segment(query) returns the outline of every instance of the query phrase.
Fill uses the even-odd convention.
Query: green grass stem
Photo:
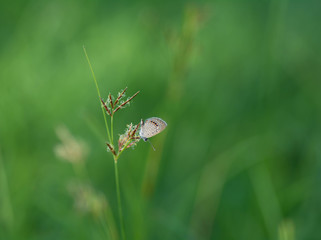
[[[119,179],[118,169],[117,160],[114,161],[115,173],[115,177],[116,187],[117,195],[118,207],[119,217],[121,232],[122,239],[124,240],[126,239],[124,227],[123,215],[122,208],[120,192],[120,188]]]
[[[99,88],[94,72],[90,61],[87,53],[86,50],[85,46],[83,46],[83,49],[89,66],[94,80],[98,95],[98,99],[101,106],[100,100],[101,96]],[[107,131],[107,135],[109,139],[110,143],[112,141],[107,121],[106,114],[102,105],[101,107],[104,119],[105,125]]]
[[[113,138],[113,118],[114,118],[112,114],[111,119],[111,144],[114,145]]]

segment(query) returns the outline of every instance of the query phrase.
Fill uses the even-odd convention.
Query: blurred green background
[[[196,3],[183,1],[75,1],[63,1],[18,0],[11,2],[2,2],[0,12],[0,216],[0,239],[118,239],[118,221],[113,159],[106,151],[106,132],[94,83],[82,47],[85,46],[97,77],[102,95],[105,99],[109,92],[115,95],[127,86],[127,97],[141,90],[129,107],[115,115],[115,137],[122,133],[129,123],[137,124],[142,118],[157,116],[167,121],[168,127],[163,133],[150,139],[158,151],[153,152],[149,144],[141,141],[136,148],[125,152],[119,160],[120,183],[127,239],[198,239],[202,240],[217,239],[321,239],[321,147],[321,82],[320,37],[321,7],[319,1],[280,0],[262,1],[200,1]],[[87,145],[88,153],[85,158],[87,177],[79,173],[73,164],[58,157],[54,150],[61,141],[55,132],[59,126],[65,126],[75,139],[80,139]],[[104,215],[77,207],[85,194],[69,194],[72,181],[89,186],[89,195],[98,194],[105,204]],[[112,216],[115,222],[106,222],[115,234],[110,234],[104,221]]]

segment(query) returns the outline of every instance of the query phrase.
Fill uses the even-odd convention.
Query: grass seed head
[[[61,142],[54,147],[54,151],[56,155],[60,158],[65,160],[73,164],[77,164],[84,161],[86,158],[88,154],[89,149],[86,143],[83,141],[74,137],[65,126],[61,126],[56,128],[56,133]]]

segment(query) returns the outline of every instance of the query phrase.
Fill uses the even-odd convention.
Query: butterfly
[[[141,126],[139,134],[141,139],[145,140],[143,141],[148,141],[149,138],[154,136],[161,132],[167,127],[167,123],[163,120],[160,118],[154,117],[152,117],[145,120],[146,121],[141,120]],[[152,146],[155,152],[155,149],[152,144]]]

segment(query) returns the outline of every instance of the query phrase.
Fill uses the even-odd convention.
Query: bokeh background
[[[321,239],[321,131],[320,37],[321,7],[319,1],[285,0],[257,1],[164,1],[65,1],[16,0],[1,3],[0,16],[0,214],[0,239],[120,239],[118,221],[113,159],[106,149],[107,136],[94,82],[83,51],[85,45],[104,98],[110,93],[116,96],[121,89],[128,87],[127,96],[140,92],[129,107],[115,115],[115,137],[124,132],[127,124],[139,122],[141,118],[157,116],[167,121],[168,127],[163,133],[150,139],[158,151],[153,151],[148,143],[140,142],[135,149],[126,151],[119,160],[120,183],[127,239],[188,239],[192,240],[229,239],[279,239],[283,240],[306,239]],[[83,160],[81,167],[56,153],[63,138],[78,142],[81,147],[72,152]]]

